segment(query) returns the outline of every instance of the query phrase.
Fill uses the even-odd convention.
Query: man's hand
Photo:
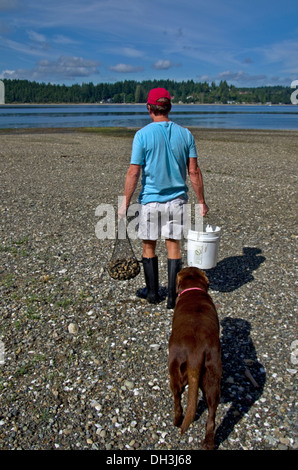
[[[120,207],[118,211],[118,217],[121,219],[125,217],[126,215],[127,210],[126,208],[125,199],[124,197],[124,202]]]
[[[209,210],[209,208],[206,203],[199,203],[199,207],[200,215],[204,217],[205,216],[206,216]]]

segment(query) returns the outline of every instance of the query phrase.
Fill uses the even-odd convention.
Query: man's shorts
[[[145,240],[170,239],[181,240],[188,220],[186,206],[187,206],[185,198],[177,198],[165,203],[154,202],[143,205],[140,206],[139,219],[138,238]]]

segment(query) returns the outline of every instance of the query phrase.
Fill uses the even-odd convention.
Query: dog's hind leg
[[[181,427],[181,434],[183,434],[188,428],[190,424],[194,421],[197,407],[198,393],[199,383],[200,371],[201,367],[192,369],[188,368],[187,372],[188,380],[188,392],[187,407],[185,415]]]
[[[206,369],[203,380],[203,387],[205,399],[208,407],[208,415],[206,425],[206,432],[204,440],[201,443],[201,447],[207,450],[211,450],[215,448],[214,440],[215,422],[215,418],[216,412],[220,399],[220,391],[221,371],[220,367],[213,367],[211,366]]]
[[[173,395],[174,401],[174,417],[173,424],[179,427],[183,419],[183,410],[181,404],[181,397],[184,385],[182,379],[183,379],[181,373],[179,361],[174,359],[169,366],[170,378],[170,387]]]

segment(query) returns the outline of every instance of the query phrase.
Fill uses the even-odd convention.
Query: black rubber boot
[[[168,259],[168,295],[167,308],[170,309],[174,308],[175,306],[177,294],[176,293],[176,277],[178,273],[182,268],[182,259]]]
[[[138,290],[137,295],[142,298],[147,298],[148,302],[154,304],[159,302],[158,288],[159,288],[158,264],[158,258],[157,256],[153,258],[142,258],[142,260],[144,271],[146,286],[146,288]]]

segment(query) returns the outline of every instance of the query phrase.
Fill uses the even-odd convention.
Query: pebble
[[[78,326],[76,324],[72,323],[71,322],[68,326],[68,330],[70,334],[77,335],[78,333]]]
[[[200,400],[196,420],[183,436],[173,424],[173,404],[167,367],[168,347],[173,311],[166,308],[166,301],[153,306],[135,296],[135,292],[144,285],[143,272],[133,279],[121,282],[112,280],[106,270],[114,245],[112,239],[98,240],[95,235],[96,208],[100,202],[115,201],[123,189],[126,163],[131,151],[131,140],[76,132],[72,133],[5,134],[1,136],[1,184],[2,226],[0,250],[0,340],[4,345],[4,363],[0,365],[0,450],[49,450],[53,449],[102,450],[136,449],[147,450],[197,450],[204,434],[207,412]],[[292,450],[298,447],[295,431],[296,375],[297,369],[295,349],[295,259],[295,187],[297,134],[289,132],[209,130],[195,130],[210,212],[207,220],[222,227],[218,266],[208,272],[211,296],[218,307],[223,355],[222,395],[216,416],[219,450]],[[161,241],[158,245],[160,285],[167,286],[165,243]],[[141,241],[131,240],[138,257],[141,252]],[[260,387],[255,387],[245,375],[246,367]],[[60,158],[61,154],[73,155],[71,159]],[[189,190],[190,202],[195,201],[194,194]],[[183,259],[186,264],[186,251],[183,247]],[[185,407],[187,388],[183,398]]]
[[[152,344],[151,343],[150,348],[156,351],[160,349],[160,345],[158,344]]]
[[[124,382],[125,387],[129,390],[133,390],[134,388],[134,383],[132,381],[126,380]]]

